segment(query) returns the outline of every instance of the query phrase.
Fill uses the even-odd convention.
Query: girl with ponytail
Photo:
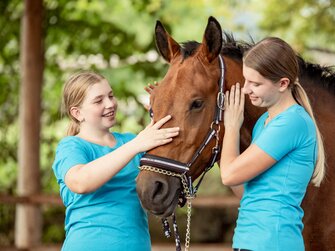
[[[296,53],[285,41],[274,37],[269,37],[257,43],[246,52],[243,58],[243,73],[245,81],[242,89],[238,83],[226,93],[224,118],[225,128],[220,164],[222,183],[231,186],[234,192],[241,197],[238,219],[233,239],[233,250],[272,251],[305,251],[302,233],[303,225],[302,221],[303,211],[301,204],[310,181],[316,186],[320,186],[325,174],[325,154],[321,135],[314,117],[312,109],[306,93],[298,81],[299,69]],[[252,104],[267,110],[258,120],[253,129],[251,145],[244,152],[240,153],[239,148],[240,129],[243,121],[245,97],[246,93]]]

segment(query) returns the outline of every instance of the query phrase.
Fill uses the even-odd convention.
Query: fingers
[[[157,127],[157,123],[162,122],[163,122],[171,117],[167,116],[166,117],[162,119],[153,126],[153,127],[147,129],[143,135],[141,136],[148,139],[150,143],[146,150],[151,149],[155,147],[169,143],[173,140],[173,138],[179,135],[180,129],[179,127],[164,128],[160,129]]]
[[[156,86],[157,87],[158,86],[158,82],[156,81],[155,80],[153,84],[149,83],[148,84],[145,88],[144,86],[145,91],[150,94],[152,93]]]
[[[159,131],[161,134],[163,139],[170,139],[170,137],[172,141],[172,138],[178,136],[179,134],[180,128],[178,127],[171,127],[173,128],[160,129]]]
[[[175,128],[160,129],[159,132],[160,133],[159,140],[159,144],[166,144],[172,141],[174,137],[178,136],[179,134],[179,128],[177,127],[173,127]]]
[[[152,90],[152,89],[149,88],[151,87],[145,86],[144,89],[148,94],[151,94]]]
[[[170,115],[168,115],[164,117],[158,121],[154,124],[154,127],[158,129],[159,128],[163,125],[168,121],[170,120],[172,116]]]
[[[226,107],[230,105],[240,106],[238,105],[244,106],[245,98],[244,94],[241,90],[240,85],[241,84],[237,82],[236,85],[231,86],[231,87],[230,91],[226,91],[225,97],[226,95],[225,103],[225,107]]]
[[[229,105],[234,105],[235,103],[235,85],[233,85],[232,87],[231,85],[229,100]]]
[[[168,115],[160,120],[154,124],[153,128],[157,130],[157,138],[160,142],[161,144],[165,144],[171,142],[173,138],[179,135],[180,128],[178,127],[164,128],[160,129],[161,126],[169,120],[171,119],[171,115]]]
[[[235,105],[239,105],[240,103],[240,99],[241,95],[240,90],[240,84],[238,83],[236,83],[235,92],[235,98],[234,96]]]
[[[160,129],[162,125],[163,125],[168,121],[170,120],[172,116],[171,115],[167,115],[167,116],[161,119],[154,124],[152,119],[150,125],[152,125],[153,129],[159,130],[158,131],[163,138],[168,138],[177,136],[179,133],[180,129],[179,127],[175,127],[167,128]]]
[[[161,129],[164,136],[164,138],[171,138],[177,136],[179,133],[179,129],[180,131],[179,127],[172,127],[174,128]]]
[[[242,109],[244,109],[245,101],[245,94],[243,90],[241,88],[241,90],[240,105]]]

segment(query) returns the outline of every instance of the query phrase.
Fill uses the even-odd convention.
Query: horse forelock
[[[223,33],[223,42],[221,52],[224,55],[237,59],[242,60],[244,52],[251,48],[254,44],[254,42],[251,37],[251,42],[239,41],[235,39],[232,33],[224,32]],[[181,49],[182,59],[186,59],[191,56],[194,55],[201,43],[200,43],[196,41],[189,41],[181,43]]]
[[[188,41],[186,42],[181,43],[181,50],[182,58],[185,59],[186,59],[191,56],[194,55],[200,45],[201,44],[195,41]]]

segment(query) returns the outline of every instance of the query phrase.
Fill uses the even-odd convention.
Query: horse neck
[[[251,104],[247,97],[246,98],[245,111],[244,116],[244,120],[240,133],[240,144],[241,152],[243,151],[250,145],[252,136],[252,130],[258,119],[265,111],[265,109],[256,107]]]
[[[240,141],[241,151],[245,150],[249,146],[251,142],[251,137],[253,128],[257,120],[260,116],[266,110],[253,106],[250,101],[246,96],[245,111],[244,118],[244,122],[241,128]],[[242,68],[242,60],[233,59],[227,56],[223,55],[225,63],[226,68],[225,75],[226,90],[230,90],[231,86],[239,82],[243,87],[244,83],[244,80]]]

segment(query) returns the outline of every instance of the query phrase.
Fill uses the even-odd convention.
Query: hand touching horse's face
[[[149,154],[174,160],[184,163],[188,163],[205,138],[211,126],[215,113],[216,101],[218,89],[218,83],[220,76],[220,71],[218,59],[222,44],[222,34],[220,26],[215,19],[210,19],[209,21],[201,44],[194,42],[188,42],[182,47],[177,43],[173,39],[165,30],[159,21],[156,26],[156,41],[158,49],[164,58],[170,65],[167,73],[161,82],[152,91],[150,101],[154,122],[165,116],[170,114],[173,118],[163,127],[172,127],[176,126],[180,127],[180,134],[169,144],[150,150]],[[137,190],[143,206],[154,214],[161,216],[168,216],[172,214],[178,202],[179,195],[182,189],[180,179],[178,178],[144,170],[140,172],[137,181]],[[190,176],[194,179],[200,175],[208,162],[211,154],[212,147],[207,147],[197,159],[189,172]]]

